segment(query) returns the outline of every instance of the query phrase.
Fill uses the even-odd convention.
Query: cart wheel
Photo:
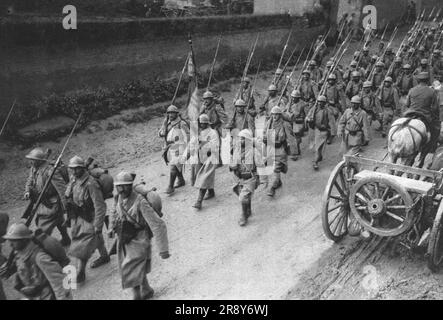
[[[350,208],[355,217],[362,226],[369,231],[377,235],[385,237],[393,237],[404,233],[412,227],[415,221],[412,208],[413,202],[412,198],[405,188],[394,180],[384,177],[376,176],[374,177],[367,177],[360,180],[351,188],[349,200]]]
[[[427,254],[427,263],[430,270],[434,272],[438,272],[440,268],[443,264],[443,238],[442,227],[443,205],[443,201],[441,201],[432,227],[429,239],[428,249]]]
[[[345,161],[341,161],[334,169],[331,174],[322,198],[322,224],[325,235],[331,240],[338,242],[348,233],[348,227],[350,210],[349,205],[349,187],[353,176],[356,172],[355,167],[346,163]]]

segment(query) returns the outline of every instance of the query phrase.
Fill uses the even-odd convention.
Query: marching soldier
[[[308,106],[301,98],[301,94],[299,90],[294,90],[291,94],[291,99],[283,113],[290,115],[292,125],[292,129],[295,137],[295,145],[291,150],[291,159],[296,161],[301,154],[300,144],[301,144],[305,129],[305,124],[304,126]]]
[[[319,82],[319,87],[322,87],[325,81],[327,81],[328,75],[330,74],[334,74],[336,77],[336,81],[337,85],[339,88],[343,88],[344,84],[343,83],[343,78],[341,73],[339,69],[337,68],[332,72],[330,72],[334,65],[333,61],[328,61],[326,65],[326,69],[324,73],[323,77],[320,83]]]
[[[203,95],[203,107],[200,109],[202,110],[200,114],[206,114],[209,118],[211,128],[217,131],[220,137],[221,137],[223,125],[227,123],[227,116],[225,112],[224,108],[215,98],[215,97],[211,91],[206,91]]]
[[[399,101],[398,92],[392,85],[392,77],[386,77],[383,85],[379,87],[376,93],[376,101],[377,109],[382,110],[383,114],[382,119],[382,126],[380,129],[382,132],[382,136],[383,138],[387,136],[387,130],[389,130],[391,124],[395,113],[399,107]]]
[[[64,196],[64,192],[66,188],[66,183],[60,171],[57,169],[44,196],[42,202],[37,211],[35,222],[36,226],[44,232],[51,235],[55,227],[59,230],[62,237],[61,242],[63,246],[68,246],[71,242],[65,224],[64,213],[66,209],[66,204]],[[25,157],[30,160],[31,164],[30,172],[25,187],[24,200],[36,201],[39,195],[42,191],[51,174],[53,168],[47,159],[47,154],[40,148],[35,148]]]
[[[345,154],[356,155],[361,149],[361,147],[369,143],[368,117],[365,111],[361,107],[361,100],[360,96],[354,96],[351,100],[352,108],[346,109],[340,120],[338,126],[338,137],[343,138],[342,143],[342,149]]]
[[[357,72],[361,71],[357,69],[358,63],[357,61],[353,60],[350,64],[346,71],[345,72],[343,78],[346,84],[350,82],[351,81],[352,73],[357,71]]]
[[[443,59],[442,59],[440,50],[434,50],[433,55],[431,69],[432,74],[433,74],[435,79],[441,82],[442,80],[443,82]]]
[[[86,264],[96,249],[99,251],[100,257],[91,264],[91,267],[95,268],[100,266],[109,262],[110,258],[105,246],[102,231],[106,213],[106,205],[101,188],[95,178],[92,177],[87,170],[85,162],[80,156],[75,156],[70,159],[68,167],[72,170],[74,180],[67,196],[68,200],[68,211],[71,221],[71,233],[72,241],[69,253],[72,257],[78,259],[77,274],[77,283],[83,283],[86,276],[85,272]]]
[[[375,94],[372,90],[372,83],[369,81],[365,81],[363,84],[363,89],[361,93],[361,108],[365,111],[368,116],[369,127],[370,125],[371,127],[373,120],[378,120],[380,124],[380,126],[382,125],[382,121],[380,119],[379,115],[381,112],[381,110],[378,110],[375,102],[376,98]]]
[[[3,238],[9,241],[10,245],[16,253],[14,270],[16,270],[14,288],[30,300],[72,300],[72,296],[70,290],[65,289],[63,285],[65,275],[60,264],[36,244],[32,241],[33,233],[22,223],[12,224],[7,233]]]
[[[427,72],[423,72],[417,75],[418,85],[411,89],[408,95],[406,105],[406,110],[404,114],[406,117],[410,115],[415,116],[419,116],[421,120],[423,120],[430,132],[431,136],[430,141],[427,145],[428,152],[432,153],[436,150],[441,127],[439,106],[438,103],[438,94],[433,88],[429,87],[429,75]]]
[[[359,94],[361,91],[363,84],[361,80],[361,76],[359,72],[355,71],[352,74],[352,81],[349,82],[346,88],[346,89],[345,93],[349,100],[351,100],[354,96]]]
[[[235,103],[235,110],[234,114],[232,118],[225,128],[231,130],[231,133],[234,137],[233,131],[236,130],[238,134],[241,130],[248,129],[252,131],[250,132],[255,132],[255,123],[254,119],[256,114],[255,110],[246,110],[247,106],[246,102],[242,99],[238,99]]]
[[[251,84],[251,80],[249,77],[245,77],[242,81],[239,98],[234,100],[234,104],[239,99],[243,100],[245,102],[249,109],[251,109],[255,111],[255,99],[252,93],[253,88],[252,88]]]
[[[311,108],[307,118],[308,125],[314,130],[314,141],[312,147],[315,151],[315,158],[313,162],[313,166],[314,170],[319,170],[319,162],[323,160],[323,153],[325,149],[328,138],[332,135],[332,131],[335,129],[336,125],[334,116],[329,108],[326,108],[327,99],[324,95],[320,95],[317,100],[318,102],[317,107]]]
[[[404,112],[405,111],[404,106],[405,108],[403,101],[406,101],[406,97],[411,89],[417,84],[416,80],[412,73],[411,66],[407,64],[403,66],[403,71],[399,76],[396,83],[396,87],[397,87],[399,92],[401,105],[400,106],[402,110],[400,111]]]
[[[402,61],[401,57],[396,57],[394,60],[394,67],[393,65],[392,72],[388,75],[391,76],[393,79],[394,83],[396,83],[399,77],[402,72]]]
[[[161,259],[166,259],[170,257],[166,223],[160,218],[161,213],[157,213],[151,203],[149,203],[145,197],[133,191],[134,175],[124,171],[116,175],[115,184],[118,194],[115,199],[114,207],[112,215],[112,225],[118,236],[117,247],[118,264],[122,282],[123,289],[132,288],[133,300],[145,300],[154,297],[154,290],[150,286],[146,275],[151,272],[151,261],[152,257],[151,248],[151,238],[155,239]]]
[[[253,137],[252,132],[248,129],[244,129],[237,135],[240,139],[234,152],[233,164],[230,166],[230,170],[235,174],[237,182],[233,189],[238,197],[242,207],[242,212],[238,224],[242,227],[246,225],[248,219],[252,214],[252,197],[254,192],[258,185],[257,166],[262,167],[264,166],[263,160],[260,154],[254,145],[258,142]]]
[[[202,208],[202,200],[208,200],[215,197],[214,185],[215,179],[215,170],[219,160],[219,137],[217,131],[210,127],[209,118],[206,114],[202,114],[199,118],[200,130],[198,138],[198,141],[191,141],[191,153],[195,153],[198,158],[198,163],[193,166],[193,171],[195,175],[195,180],[194,187],[199,188],[199,195],[197,200],[193,207],[199,210]]]
[[[429,74],[430,78],[430,83],[433,83],[434,79],[431,68],[430,68],[428,59],[425,58],[420,61],[420,65],[413,73],[413,74],[417,81],[418,83],[417,75],[423,72],[427,72]]]
[[[302,74],[302,79],[298,88],[301,93],[302,99],[304,101],[311,107],[316,98],[318,94],[318,90],[317,86],[313,81],[311,78],[311,74],[310,74],[309,70],[304,70]]]
[[[277,105],[278,103],[279,98],[277,94],[278,93],[276,85],[272,84],[268,87],[268,95],[264,102],[260,108],[260,113],[262,114],[264,113],[269,118],[270,114],[272,107]]]
[[[364,77],[367,79],[369,76],[371,72],[378,60],[378,56],[377,55],[373,55],[371,58],[370,62],[364,72]]]
[[[394,56],[392,48],[388,47],[390,48],[387,48],[385,54],[383,58],[384,67],[386,71],[389,70],[390,67],[394,60]]]
[[[170,171],[169,184],[166,193],[170,195],[175,192],[175,188],[179,188],[185,186],[185,180],[183,176],[183,170],[184,164],[179,162],[179,157],[183,152],[189,139],[189,126],[179,115],[179,111],[177,107],[172,105],[167,108],[167,116],[158,134],[161,137],[165,139],[165,145],[163,155],[165,162],[169,165]],[[178,179],[177,185],[174,185],[176,179]]]
[[[315,60],[312,60],[309,62],[308,69],[310,71],[311,79],[317,84],[319,84],[321,81],[323,77],[323,74],[320,68],[317,67],[317,64]]]
[[[319,35],[314,46],[314,47],[317,52],[313,58],[318,66],[322,66],[321,65],[327,49],[325,42],[323,40],[323,35]]]
[[[380,62],[377,62],[375,66],[376,66],[372,79],[372,87],[375,92],[381,85],[386,77],[386,72],[384,69],[385,65],[383,62],[379,61]]]
[[[283,112],[281,108],[276,106],[271,109],[271,116],[266,125],[263,135],[263,142],[269,147],[274,147],[274,152],[268,152],[268,165],[274,162],[274,170],[273,177],[270,188],[268,190],[267,195],[271,197],[275,196],[275,190],[282,186],[281,177],[281,173],[287,174],[288,166],[287,159],[289,152],[289,148],[287,140],[291,132],[288,132],[288,129],[282,116]],[[276,135],[272,136],[272,131]],[[271,138],[271,140],[267,139]]]
[[[343,111],[346,107],[346,98],[343,89],[339,89],[336,84],[336,79],[335,75],[331,74],[328,79],[328,83],[326,87],[324,95],[326,96],[328,104],[327,108],[330,108],[334,115],[335,121],[339,121],[338,120]],[[331,134],[328,138],[327,143],[331,144],[334,136],[336,135],[336,131],[334,127],[331,131]]]
[[[371,61],[371,57],[369,54],[369,47],[364,47],[363,49],[363,53],[360,59],[359,64],[363,69],[367,69]]]

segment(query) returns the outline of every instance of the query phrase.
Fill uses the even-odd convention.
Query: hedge
[[[95,88],[87,87],[60,95],[53,94],[39,98],[33,103],[25,105],[17,105],[7,127],[9,136],[14,136],[16,130],[39,120],[61,115],[67,116],[76,119],[81,109],[85,110],[83,125],[93,120],[103,119],[116,114],[123,110],[141,107],[163,102],[169,102],[172,98],[178,81],[177,77],[164,80],[134,80],[112,88]],[[222,61],[214,72],[214,82],[241,77],[245,61],[244,57],[234,57],[231,59]],[[263,48],[269,53],[261,61],[261,70],[263,71],[275,69],[275,65],[281,54],[276,48]],[[205,88],[208,79],[209,70],[199,75],[199,88]],[[188,79],[185,79],[179,89],[179,96],[187,93]],[[258,61],[253,60],[249,72],[252,76],[257,71]],[[297,55],[293,56],[294,62]]]
[[[106,44],[139,40],[152,40],[161,38],[182,37],[192,34],[210,34],[266,28],[278,27],[295,25],[299,28],[307,27],[308,21],[300,17],[293,17],[285,15],[253,15],[197,17],[142,19],[121,19],[93,20],[83,20],[79,17],[78,30],[63,30],[62,25],[62,19],[40,18],[21,20],[15,20],[11,18],[4,19],[0,24],[0,43],[5,46],[54,46],[64,44],[72,44],[80,46],[96,46],[100,44]]]

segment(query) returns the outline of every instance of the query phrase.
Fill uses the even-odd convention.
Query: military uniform
[[[379,120],[379,115],[382,111],[383,110],[378,109],[375,102],[376,98],[374,92],[370,91],[369,93],[365,93],[363,90],[360,95],[362,103],[361,107],[366,113],[368,115],[369,125],[375,120]]]
[[[261,107],[260,110],[265,112],[266,117],[269,117],[270,115],[271,110],[274,106],[278,106],[279,98],[278,94],[274,97],[272,97],[268,95]],[[283,101],[280,101],[280,104],[283,104]]]
[[[220,104],[214,99],[211,104],[207,106],[203,105],[201,109],[202,110],[200,114],[204,114],[208,115],[210,123],[211,128],[217,131],[220,137],[221,137],[222,133],[222,127],[227,123],[228,119],[228,118],[222,105]]]
[[[300,92],[302,97],[301,98],[311,106],[312,106],[312,102],[315,101],[316,97],[317,97],[319,92],[318,91],[317,85],[311,80],[302,80],[298,89],[299,89]]]
[[[429,74],[429,79],[431,84],[432,84],[434,80],[434,76],[433,75],[432,70],[428,65],[424,68],[420,65],[418,68],[417,67],[413,73],[413,74],[416,80],[416,82],[418,82],[417,78],[418,74],[422,73],[423,72],[428,72]]]
[[[383,70],[379,72],[377,71],[374,72],[372,82],[372,88],[374,91],[378,89],[380,87],[384,80],[386,76],[386,72]]]
[[[403,114],[407,117],[412,116],[417,116],[424,121],[431,134],[431,140],[428,146],[429,152],[434,152],[437,146],[438,139],[440,132],[441,125],[440,118],[440,112],[438,102],[438,96],[436,91],[424,84],[419,84],[411,89],[408,95],[406,105],[406,112]]]
[[[368,116],[365,111],[361,109],[355,110],[349,107],[344,113],[340,119],[338,126],[338,132],[342,133],[343,137],[342,144],[342,149],[343,153],[348,154],[354,155],[360,151],[362,146],[369,140],[369,131]]]
[[[314,149],[315,155],[314,163],[318,164],[317,163],[323,160],[323,155],[326,145],[327,139],[331,136],[333,131],[336,131],[336,125],[335,118],[333,114],[330,109],[325,106],[324,108],[317,107],[316,109],[312,108],[309,113],[307,118],[313,120],[314,139],[311,144],[311,149]]]
[[[297,103],[290,102],[284,111],[291,119],[292,127],[292,131],[295,137],[295,145],[290,146],[292,156],[301,154],[300,145],[302,141],[302,137],[304,136],[305,128],[305,122],[306,114],[308,111],[308,107],[307,103],[300,99]]]
[[[346,88],[346,89],[345,93],[349,100],[353,97],[357,95],[361,92],[363,85],[363,83],[360,79],[358,82],[352,81],[349,82]]]
[[[394,114],[398,110],[399,106],[399,98],[397,90],[393,86],[389,87],[383,86],[378,89],[376,93],[376,102],[377,108],[383,112],[382,121],[382,125],[383,135],[386,135],[393,120]]]
[[[64,278],[66,277],[60,265],[37,245],[30,241],[28,245],[22,250],[17,252],[15,259],[15,263],[17,270],[14,287],[25,296],[32,300],[71,300],[72,298],[70,291],[65,289],[63,285]]]
[[[123,221],[126,221],[134,226],[135,232],[134,238],[125,244],[119,238],[117,246],[118,264],[123,289],[132,288],[140,286],[142,291],[142,296],[146,296],[154,291],[149,285],[146,275],[151,272],[151,240],[153,237],[160,253],[169,252],[169,247],[166,224],[158,215],[143,196],[133,191],[127,199],[117,195],[112,215],[112,222],[114,227]]]
[[[104,200],[102,192],[98,183],[87,171],[81,178],[76,178],[73,182],[71,194],[69,196],[71,199],[73,207],[74,216],[71,216],[71,233],[72,241],[69,253],[72,256],[84,262],[88,261],[98,246],[99,234],[101,234],[106,214],[106,204]]]
[[[346,101],[345,94],[343,90],[338,88],[339,87],[335,84],[332,85],[328,83],[325,88],[325,92],[324,94],[326,97],[328,102],[333,102],[334,105],[332,107],[336,120],[346,107]]]
[[[44,195],[43,200],[36,213],[35,223],[38,229],[39,228],[44,232],[50,235],[55,227],[61,227],[64,222],[64,214],[66,206],[64,195],[66,187],[66,182],[58,169],[52,178],[49,186]],[[26,182],[25,193],[29,193],[32,198],[36,199],[43,189],[54,167],[47,162],[38,168],[31,167],[29,176]]]

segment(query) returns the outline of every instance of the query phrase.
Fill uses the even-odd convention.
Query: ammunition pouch
[[[67,206],[67,210],[68,218],[70,219],[74,219],[79,217],[86,221],[86,222],[91,223],[93,222],[93,216],[91,213],[94,209],[90,210],[89,208],[83,207],[78,206],[72,203],[68,203]]]

